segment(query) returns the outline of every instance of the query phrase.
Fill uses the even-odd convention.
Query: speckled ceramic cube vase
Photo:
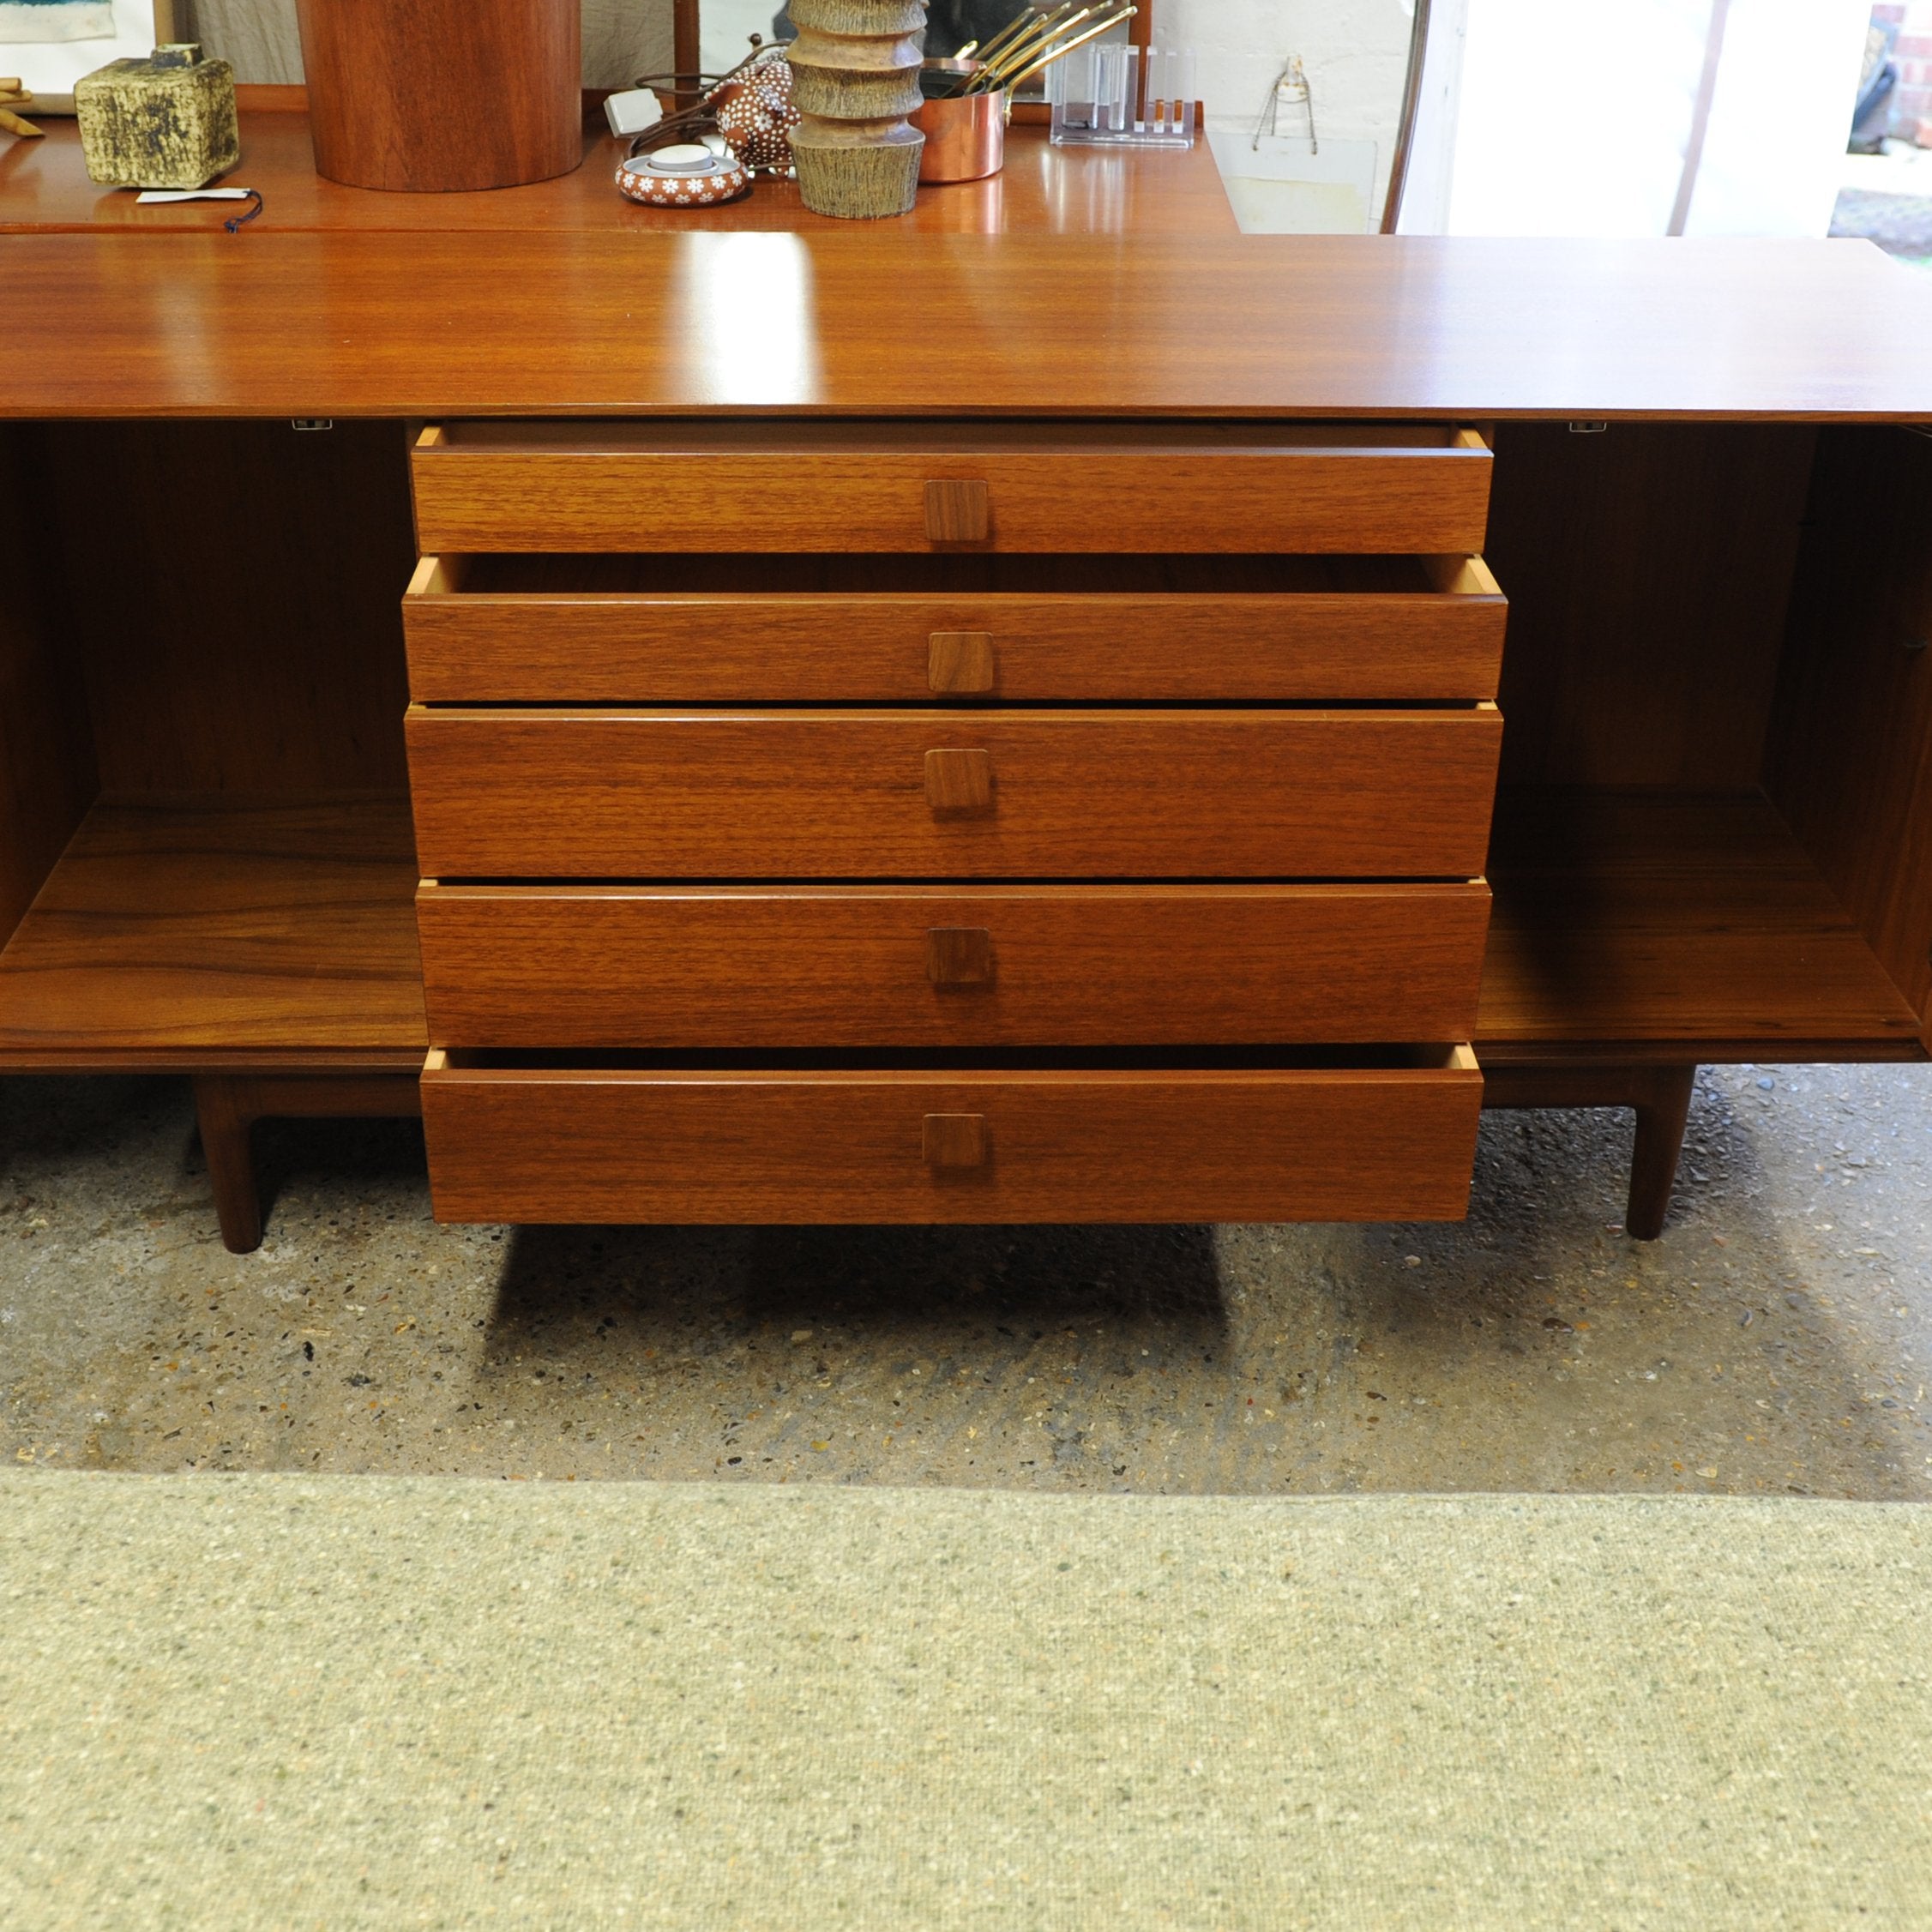
[[[197,44],[158,46],[147,59],[119,59],[81,78],[74,87],[75,111],[89,178],[103,186],[166,190],[202,188],[240,159],[233,69],[225,59],[204,59]]]

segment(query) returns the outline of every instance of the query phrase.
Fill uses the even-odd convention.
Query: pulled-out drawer
[[[1373,1060],[1267,1063],[906,1067],[515,1064],[432,1051],[422,1082],[434,1207],[442,1221],[751,1223],[1113,1222],[1460,1219],[1466,1207],[1483,1089],[1473,1053],[1460,1047],[1391,1050]]]
[[[910,1047],[1351,1042],[1468,1038],[1474,1027],[1490,905],[1485,884],[1272,886],[838,887],[422,886],[418,909],[431,1038],[440,1044],[496,1048]]]
[[[1423,709],[1237,711],[728,712],[411,709],[406,734],[423,872],[439,878],[774,879],[1472,877],[1483,871],[1502,723],[1493,704]]]
[[[1034,421],[701,420],[454,422],[424,430],[412,455],[418,545],[429,551],[883,552],[971,548],[1021,552],[1242,552],[1476,553],[1484,546],[1491,467],[1490,452],[1475,432],[1438,424]]]
[[[1435,701],[1495,696],[1508,607],[1482,559],[1465,557],[737,557],[479,555],[424,558],[403,604],[412,695],[419,702],[658,703],[997,700]]]

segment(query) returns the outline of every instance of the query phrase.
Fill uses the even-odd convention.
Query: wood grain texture
[[[1472,876],[1482,871],[1502,725],[1493,707],[1429,711],[1111,712],[600,712],[411,709],[407,727],[418,846],[425,874],[437,877],[876,878]],[[992,764],[994,810],[982,816],[935,816],[925,795],[926,753],[950,747],[985,750]]]
[[[1897,431],[1831,430],[1823,436],[1779,692],[1766,789],[1907,1001],[1929,1022],[1923,1037],[1932,1047],[1932,439]]]
[[[1504,782],[1742,790],[1758,785],[1815,434],[1805,425],[1623,424],[1596,435],[1572,435],[1563,424],[1506,425],[1500,433],[1488,560],[1509,590],[1512,617],[1501,702],[1510,724],[1504,760]]]
[[[925,798],[929,810],[937,816],[984,816],[991,815],[994,805],[994,769],[991,752],[984,749],[954,747],[927,750],[924,761]]]
[[[924,701],[936,691],[1025,700],[1464,700],[1495,695],[1508,607],[1493,587],[1436,592],[1414,559],[1265,557],[539,557],[504,556],[451,559],[439,583],[404,603],[412,695],[418,701],[684,702]]]
[[[1473,1062],[1428,1068],[1230,1072],[1020,1072],[745,1074],[526,1071],[452,1067],[424,1072],[423,1098],[435,1211],[442,1221],[863,1223],[1458,1219],[1466,1213],[1482,1092]],[[971,1168],[934,1168],[925,1159],[928,1116],[980,1117],[986,1159]]]
[[[400,719],[407,698],[398,605],[412,565],[403,434],[397,424],[339,423],[328,433],[299,433],[283,423],[56,424],[47,427],[45,483],[73,611],[73,640],[85,665],[101,784],[108,791],[401,790],[406,783]]]
[[[1488,917],[1488,891],[1479,883],[1410,886],[1195,887],[462,887],[424,883],[417,903],[432,1038],[438,1044],[499,1048],[1103,1045],[1341,1042],[1466,1038],[1474,1023]]]
[[[275,232],[577,231],[633,235],[686,232],[828,232],[842,225],[805,209],[795,181],[761,179],[752,194],[718,208],[655,210],[626,200],[613,184],[628,141],[606,135],[601,114],[583,135],[573,172],[528,186],[429,196],[388,194],[343,185],[316,173],[303,89],[240,89],[241,129],[246,179],[264,194]],[[1123,157],[1098,149],[1051,148],[1044,127],[1009,129],[1007,168],[992,179],[927,190],[899,225],[932,234],[1080,233],[1236,237],[1237,227],[1207,146]],[[14,144],[0,172],[0,232],[220,232],[217,211],[204,204],[140,205],[132,196],[105,193],[88,179],[74,121],[46,120],[43,141]],[[268,98],[293,96],[268,111]]]
[[[926,934],[926,978],[935,988],[981,987],[991,984],[996,974],[990,928],[966,926],[930,926]]]
[[[77,826],[99,786],[71,611],[57,561],[55,524],[39,478],[46,469],[45,434],[35,425],[0,426],[0,936],[11,934]]]
[[[1728,239],[1602,241],[1361,237],[941,236],[870,223],[793,234],[415,233],[14,237],[7,243],[9,301],[0,316],[0,416],[511,416],[791,411],[886,416],[1116,414],[1129,398],[1137,415],[1481,418],[1521,416],[1932,418],[1932,286],[1863,242]],[[1068,290],[1077,289],[1087,353],[1069,358]]]
[[[413,453],[412,468],[418,538],[425,550],[461,551],[920,551],[960,543],[1014,552],[1472,552],[1482,548],[1492,458],[1437,428],[1302,429],[1207,423],[1195,426],[951,424],[930,429],[825,424],[739,426],[701,422],[659,426],[444,424],[440,440]]]
[[[985,544],[992,536],[990,486],[983,478],[929,480],[924,486],[926,538],[931,544]]]
[[[286,795],[108,797],[93,806],[0,959],[0,1065],[137,1063],[141,1054],[158,1050],[210,1065],[210,1056],[280,1050],[412,1050],[426,1040],[412,902],[415,871],[405,797]]]
[[[928,686],[937,695],[990,695],[996,689],[998,678],[994,635],[987,631],[936,630],[929,635],[928,663]]]
[[[1731,1057],[1753,1045],[1767,1059],[1788,1047],[1869,1042],[1915,1053],[1919,1021],[1773,807],[1759,794],[1712,795],[1506,787],[1498,797],[1490,874],[1495,899],[1477,1040],[1485,1052],[1522,1042],[1676,1042],[1694,1057]]]
[[[422,193],[492,190],[546,179],[576,169],[582,158],[581,0],[296,0],[316,172],[333,180],[362,189]]]
[[[987,1165],[990,1157],[990,1143],[984,1114],[934,1114],[925,1115],[923,1123],[923,1155],[928,1165],[936,1169],[978,1169]]]
[[[699,71],[701,38],[701,0],[672,0],[673,29],[673,58],[677,77],[695,76]]]

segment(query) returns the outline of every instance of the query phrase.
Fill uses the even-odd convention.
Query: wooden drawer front
[[[1407,560],[1418,581],[1415,591],[919,594],[677,591],[636,593],[464,591],[464,559],[425,560],[404,606],[412,695],[418,702],[823,702],[968,699],[1428,701],[1487,699],[1496,694],[1508,606],[1478,558]]]
[[[1058,1045],[1345,1042],[1468,1038],[1476,1014],[1490,901],[1484,885],[1148,888],[551,888],[424,886],[417,901],[433,1041],[473,1047],[601,1048]]]
[[[420,864],[436,877],[866,878],[1472,876],[1482,872],[1502,728],[1493,706],[1435,710],[1229,712],[729,713],[411,710],[408,738]]]
[[[1084,425],[738,424],[455,424],[426,431],[412,458],[418,541],[424,551],[900,552],[967,547],[1020,552],[1478,552],[1484,545],[1490,474],[1490,452],[1473,434],[1434,426],[1146,425],[1119,436]]]
[[[1252,1071],[679,1072],[497,1069],[447,1065],[433,1053],[422,1093],[435,1211],[442,1221],[761,1223],[1459,1219],[1466,1213],[1481,1101],[1481,1077],[1466,1048],[1442,1053],[1428,1067]]]

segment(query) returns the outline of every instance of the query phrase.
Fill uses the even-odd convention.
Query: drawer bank
[[[422,559],[405,604],[414,692],[406,728],[432,1051],[422,1095],[436,1213],[467,1220],[1045,1221],[1456,1218],[1467,1200],[1482,1085],[1472,1049],[1490,894],[1483,879],[1503,725],[1493,695],[1507,605],[1480,557],[1492,456],[1469,430],[1261,424],[431,424],[411,461]],[[731,557],[757,549],[810,565],[742,579]]]

